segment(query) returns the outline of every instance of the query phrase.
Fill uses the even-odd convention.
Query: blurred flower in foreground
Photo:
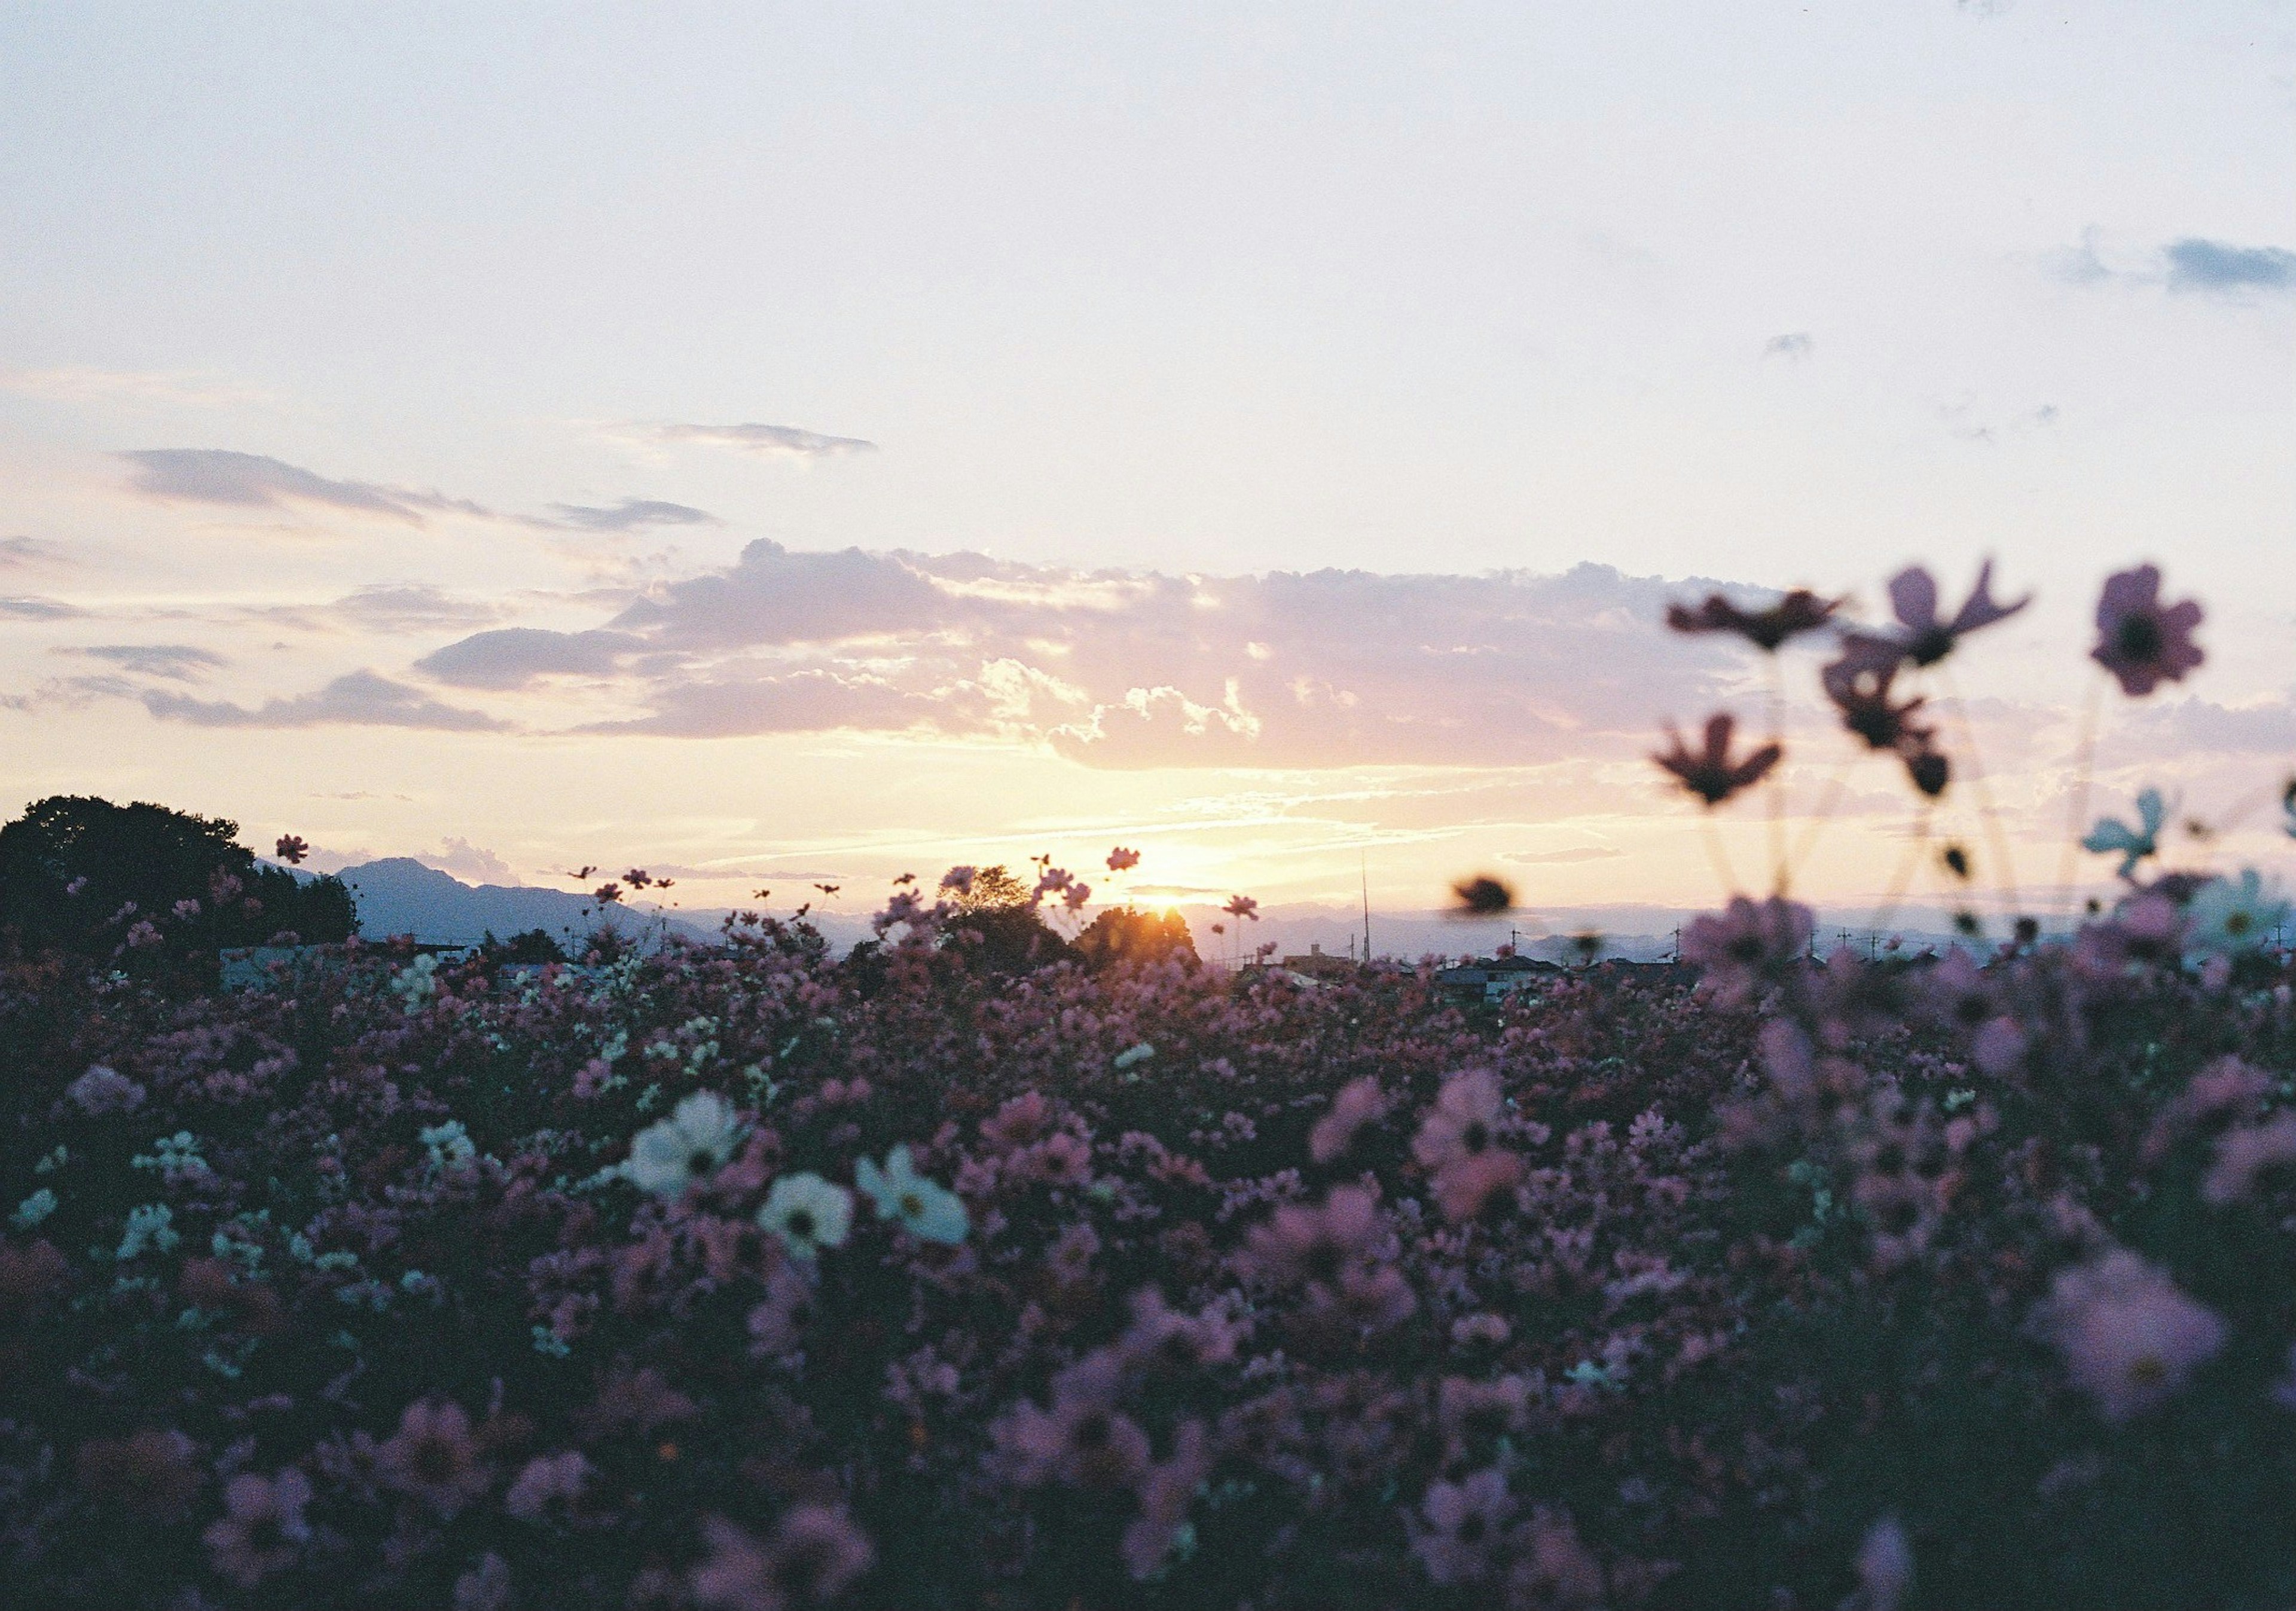
[[[1764,610],[1742,610],[1721,593],[1711,594],[1695,609],[1678,603],[1669,604],[1667,623],[1673,631],[1688,634],[1726,632],[1735,634],[1766,652],[1772,652],[1795,636],[1818,629],[1831,620],[1841,601],[1822,600],[1808,589],[1796,589],[1784,594]]]
[[[2061,1351],[2072,1383],[2092,1396],[2106,1419],[2118,1422],[2156,1408],[2179,1391],[2194,1371],[2223,1347],[2226,1329],[2215,1313],[2185,1296],[2161,1269],[2126,1249],[2115,1248],[2093,1261],[2059,1273],[2035,1316],[2036,1329]]]
[[[1222,909],[1234,917],[1257,921],[1259,918],[1258,903],[1255,898],[1240,895],[1232,897]]]
[[[2117,819],[2102,818],[2081,841],[2082,847],[2095,854],[2120,854],[2124,857],[2116,875],[2128,879],[2139,862],[2158,854],[2158,837],[2166,817],[2166,806],[2159,789],[2146,789],[2138,795],[2136,804],[2140,825],[2133,829]]]
[[[1814,912],[1808,907],[1775,895],[1759,904],[1743,896],[1734,897],[1723,913],[1701,915],[1684,933],[1680,944],[1681,960],[1706,969],[1702,987],[1721,1004],[1733,1005],[1744,1001],[1761,980],[1778,973],[1807,953],[1814,928]]]
[[[778,1177],[757,1216],[758,1225],[777,1236],[793,1256],[813,1259],[820,1247],[842,1246],[849,1235],[852,1207],[849,1191],[809,1171]]]
[[[1728,713],[1718,713],[1709,719],[1704,731],[1704,750],[1696,753],[1688,749],[1679,732],[1669,724],[1667,729],[1673,748],[1652,757],[1661,768],[1673,774],[1688,791],[1711,807],[1760,780],[1782,758],[1783,748],[1774,741],[1752,750],[1742,760],[1734,762],[1728,757],[1735,721]]]
[[[1119,846],[1111,852],[1106,860],[1107,869],[1113,873],[1129,870],[1137,865],[1140,860],[1140,855],[1137,851]]]
[[[1858,633],[1849,634],[1844,646],[1854,656],[1878,667],[1907,659],[1919,668],[1936,664],[1950,654],[1962,636],[2015,615],[2031,602],[2031,594],[2006,605],[1995,601],[1990,594],[1992,564],[1985,561],[1969,597],[1949,621],[1938,614],[1939,594],[1935,580],[1924,567],[1906,568],[1890,581],[1889,590],[1900,630],[1889,635]]]
[[[882,1169],[865,1157],[856,1165],[855,1178],[857,1188],[872,1199],[881,1218],[895,1220],[920,1240],[952,1245],[964,1241],[970,1227],[964,1202],[954,1193],[914,1172],[909,1148],[905,1143],[891,1149]]]
[[[620,1170],[625,1178],[644,1190],[664,1196],[676,1196],[693,1185],[703,1183],[730,1159],[741,1138],[742,1126],[732,1106],[713,1092],[690,1094],[679,1103],[671,1116],[640,1133],[633,1141],[630,1156]]]
[[[299,864],[306,859],[309,849],[308,842],[299,835],[283,835],[277,839],[275,848],[276,859],[292,864]]]
[[[243,1588],[253,1588],[265,1578],[293,1565],[311,1533],[303,1513],[313,1494],[308,1479],[299,1470],[290,1468],[270,1479],[250,1473],[234,1476],[226,1489],[226,1514],[206,1529],[203,1537],[217,1572]]]
[[[855,1526],[841,1508],[815,1503],[796,1506],[784,1516],[768,1544],[763,1545],[738,1526],[718,1517],[702,1523],[709,1555],[692,1573],[693,1603],[717,1611],[783,1611],[783,1607],[830,1601],[872,1566],[874,1553],[865,1535]]]
[[[2202,618],[2202,606],[2190,599],[2168,607],[2160,601],[2161,571],[2149,564],[2109,577],[2098,604],[2095,619],[2101,638],[2091,656],[2119,680],[2124,692],[2132,698],[2148,696],[2162,681],[2177,682],[2204,661],[2203,651],[2193,642],[2192,634]]]
[[[2280,895],[2277,886],[2266,883],[2255,869],[2244,869],[2235,879],[2221,877],[2209,880],[2194,896],[2188,909],[2192,944],[2202,949],[2227,954],[2259,945],[2285,917],[2288,904]]]
[[[1451,910],[1455,916],[1484,916],[1502,914],[1512,909],[1514,903],[1513,891],[1503,881],[1488,875],[1480,875],[1456,882],[1452,887],[1456,902]]]

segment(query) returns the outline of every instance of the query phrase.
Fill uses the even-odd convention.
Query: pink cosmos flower
[[[1488,1468],[1470,1474],[1462,1482],[1436,1481],[1426,1489],[1416,1517],[1406,1517],[1413,1536],[1411,1547],[1432,1582],[1446,1586],[1482,1579],[1490,1570],[1492,1554],[1515,1509],[1503,1472]]]
[[[226,1516],[206,1528],[203,1537],[212,1565],[217,1573],[246,1590],[295,1564],[311,1534],[303,1513],[313,1495],[309,1481],[300,1470],[290,1468],[267,1479],[253,1473],[234,1476],[226,1487]]]
[[[2151,694],[2162,681],[2178,682],[2204,661],[2204,652],[2193,642],[2192,634],[2202,618],[2202,606],[2191,599],[2166,607],[2160,601],[2161,571],[2149,564],[2109,577],[2097,606],[2096,619],[2100,638],[2090,656],[2119,680],[2125,694],[2136,699]]]
[[[541,1517],[553,1503],[570,1508],[580,1496],[591,1470],[590,1463],[578,1452],[569,1450],[531,1460],[505,1494],[505,1509],[514,1517],[529,1520]]]
[[[786,1513],[766,1545],[723,1517],[708,1517],[701,1525],[709,1555],[691,1574],[690,1585],[695,1604],[717,1611],[775,1611],[834,1599],[873,1564],[873,1549],[841,1507],[804,1503]]]
[[[2157,1408],[2180,1390],[2194,1370],[2216,1354],[2226,1341],[2226,1329],[2218,1315],[2179,1292],[2166,1272],[2127,1249],[2114,1248],[2093,1261],[2060,1272],[2035,1316],[2036,1329],[2062,1353],[2071,1382],[2093,1397],[2104,1418],[2116,1423]]]
[[[376,1473],[384,1485],[422,1500],[443,1517],[451,1517],[488,1491],[492,1480],[491,1469],[483,1462],[465,1411],[454,1401],[432,1398],[408,1404],[395,1435],[376,1449]]]
[[[1095,1351],[1054,1377],[1049,1411],[1025,1400],[991,1427],[991,1435],[1016,1483],[1030,1486],[1056,1482],[1085,1488],[1122,1488],[1136,1483],[1151,1465],[1148,1435],[1116,1408],[1124,1378],[1125,1362],[1120,1352],[1105,1348]]]
[[[1330,1108],[1312,1127],[1309,1136],[1309,1154],[1316,1164],[1328,1164],[1349,1151],[1359,1129],[1384,1116],[1388,1101],[1376,1076],[1365,1075],[1345,1084],[1334,1097]]]
[[[1107,857],[1106,863],[1108,870],[1112,872],[1119,872],[1130,870],[1137,865],[1141,858],[1137,851],[1119,846],[1112,850]]]
[[[279,837],[275,846],[275,858],[291,864],[299,864],[308,855],[309,849],[308,842],[299,836],[291,834]]]
[[[1808,907],[1775,895],[1758,904],[1745,896],[1734,897],[1723,913],[1701,915],[1683,934],[1680,948],[1681,960],[1706,969],[1701,986],[1720,1005],[1735,1006],[1745,1002],[1759,982],[1776,976],[1805,955],[1814,929],[1814,915]]]
[[[1592,1611],[1605,1604],[1605,1575],[1600,1561],[1582,1544],[1568,1511],[1541,1506],[1514,1535],[1515,1559],[1508,1575],[1506,1606],[1513,1611]],[[1620,1604],[1639,1603],[1643,1596],[1633,1591],[1622,1567],[1617,1584]]]
[[[1728,713],[1717,713],[1706,722],[1702,750],[1692,751],[1671,722],[1666,727],[1671,748],[1650,757],[1710,809],[1761,780],[1783,756],[1783,747],[1775,742],[1759,746],[1735,761],[1729,756],[1735,723]]]
[[[2243,1125],[2225,1132],[2218,1140],[2214,1158],[2201,1184],[2201,1196],[2212,1206],[2223,1208],[2249,1196],[2258,1175],[2267,1169],[2296,1165],[2296,1111],[2282,1110],[2259,1124]]]
[[[1983,564],[1970,596],[1949,620],[1939,617],[1937,581],[1924,567],[1911,567],[1898,573],[1888,585],[1898,630],[1885,635],[1861,632],[1844,634],[1845,661],[1862,668],[1876,669],[1908,660],[1916,666],[1932,666],[1950,654],[1961,637],[2016,614],[2030,603],[2030,595],[2007,605],[1995,601],[1990,593],[1992,565],[1989,560]]]
[[[1798,588],[1781,595],[1763,610],[1751,611],[1740,609],[1723,594],[1712,593],[1695,609],[1680,603],[1669,603],[1666,619],[1671,630],[1690,635],[1725,631],[1738,635],[1765,652],[1773,652],[1792,638],[1820,628],[1831,620],[1841,601],[1823,600],[1808,589]]]

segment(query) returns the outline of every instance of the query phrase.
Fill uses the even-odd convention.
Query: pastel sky
[[[1980,758],[1934,825],[2000,874],[1988,802],[2026,896],[2059,876],[2101,577],[2147,560],[2208,608],[2203,670],[2151,701],[2103,700],[2095,810],[2153,781],[2231,834],[2194,856],[2262,852],[2296,736],[2296,16],[2286,2],[1347,5],[19,5],[0,12],[0,713],[10,806],[59,790],[155,799],[311,839],[324,863],[414,854],[466,877],[540,882],[587,862],[676,869],[694,905],[819,879],[865,906],[897,872],[1137,846],[1145,899],[1350,900],[1367,863],[1379,904],[1430,907],[1458,874],[1499,871],[1534,910],[1708,901],[1717,849],[1749,884],[1767,877],[1762,810],[1730,814],[1718,847],[1646,761],[1665,719],[1766,718],[1761,670],[1718,642],[1666,634],[1664,604],[1719,584],[1850,593],[1871,616],[1899,566],[1931,563],[1956,602],[1984,557],[2031,609],[1967,645],[1934,695],[1949,740]],[[1785,658],[1798,887],[1848,909],[1900,884],[1911,817],[1901,780],[1829,727],[1808,655]]]

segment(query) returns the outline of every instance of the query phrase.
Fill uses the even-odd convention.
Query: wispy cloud
[[[1761,355],[1766,358],[1778,358],[1792,362],[1804,361],[1814,354],[1815,343],[1813,336],[1807,332],[1787,332],[1772,337],[1764,345]]]
[[[875,452],[878,445],[866,439],[828,435],[797,427],[758,423],[717,425],[693,423],[668,423],[625,427],[627,433],[660,443],[691,443],[733,448],[758,454],[808,459]]]
[[[2168,284],[2170,290],[2232,293],[2256,291],[2284,292],[2296,290],[2296,252],[2272,247],[2241,247],[2200,238],[2187,238],[2172,243],[2162,250],[2168,267]]]
[[[722,523],[705,511],[669,502],[626,498],[616,505],[597,507],[557,503],[551,506],[560,523],[578,529],[603,532],[625,532],[667,526],[715,525]]]
[[[0,539],[0,568],[15,568],[29,566],[51,566],[65,563],[62,552],[53,544],[22,534]]]
[[[191,372],[137,372],[75,365],[0,372],[0,387],[20,394],[75,402],[130,402],[168,405],[217,406],[272,401],[272,394],[257,388]]]
[[[160,502],[200,503],[236,508],[269,509],[310,504],[422,526],[433,515],[450,512],[488,518],[493,511],[467,501],[368,482],[332,479],[269,456],[216,449],[152,449],[128,452],[119,455],[135,468],[129,486],[142,495]]]
[[[2296,252],[2273,246],[2244,246],[2202,237],[2185,237],[2136,257],[2120,254],[2119,267],[2104,257],[2103,233],[2094,227],[2085,231],[2079,245],[2046,254],[2042,266],[2052,278],[2070,285],[2120,284],[2161,288],[2174,293],[2210,295],[2230,299],[2296,292]]]
[[[644,641],[626,634],[600,630],[572,634],[539,629],[512,627],[480,633],[431,653],[415,663],[415,668],[435,681],[466,689],[503,691],[521,688],[542,677],[556,675],[603,675],[613,672],[624,658],[645,649]]]
[[[418,691],[365,669],[337,678],[317,691],[291,699],[273,699],[254,708],[160,691],[146,692],[142,699],[153,716],[200,726],[242,728],[301,728],[323,725],[390,726],[451,732],[500,731],[507,724],[484,714],[442,704]]]
[[[206,671],[228,664],[223,656],[200,647],[177,644],[99,645],[62,649],[56,652],[105,661],[138,675],[186,682],[194,681]]]
[[[1096,766],[1318,766],[1405,763],[1512,763],[1644,746],[1659,716],[1702,703],[1724,685],[1733,663],[1717,643],[1669,634],[1661,625],[1669,585],[1588,565],[1564,575],[1384,576],[1349,571],[1218,577],[1004,565],[977,556],[794,552],[760,540],[733,566],[674,583],[587,633],[509,627],[479,634],[426,656],[415,669],[448,686],[504,691],[567,675],[604,682],[644,714],[589,729],[700,737],[842,729],[992,737],[1038,745]]]
[[[61,601],[38,597],[0,598],[0,617],[30,621],[48,621],[80,618],[88,613],[80,608]]]

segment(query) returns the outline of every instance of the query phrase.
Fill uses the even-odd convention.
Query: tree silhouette
[[[307,944],[341,941],[356,931],[356,908],[349,891],[332,876],[302,880],[283,869],[259,866],[251,852],[235,842],[237,823],[140,802],[123,806],[93,797],[55,796],[32,804],[22,817],[0,827],[0,924],[23,948],[60,950],[94,957],[211,955],[217,947],[258,945],[286,933]]]
[[[1177,912],[1152,912],[1128,906],[1102,911],[1075,940],[1075,949],[1096,969],[1126,961],[1159,961],[1176,955],[1193,964],[1200,961],[1187,925]]]

